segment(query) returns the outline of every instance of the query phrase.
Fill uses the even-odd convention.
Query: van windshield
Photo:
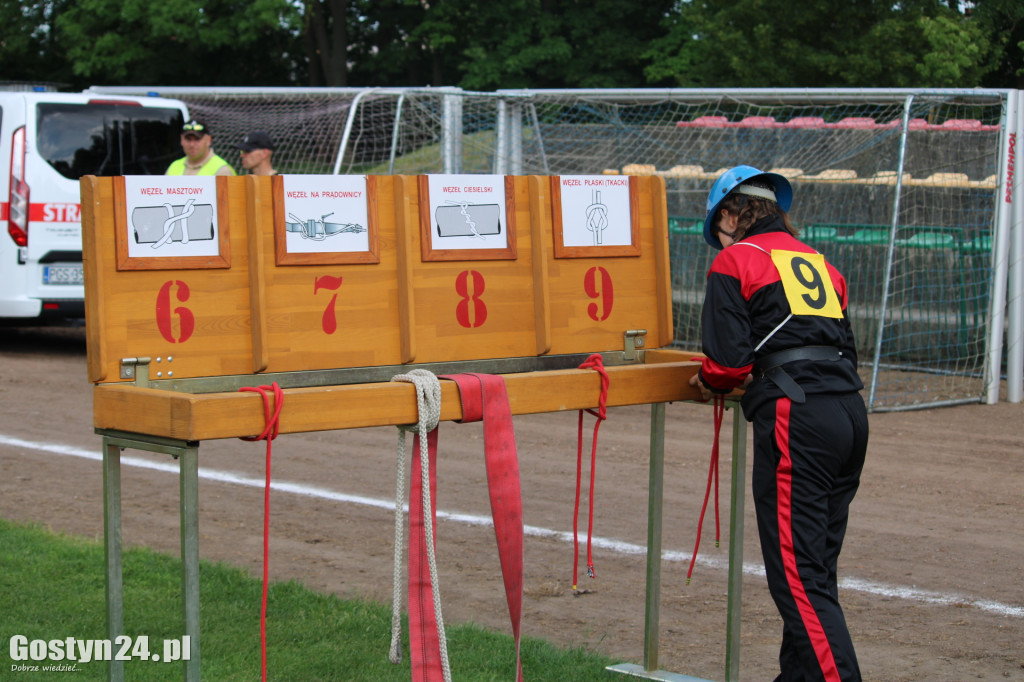
[[[37,148],[47,163],[66,178],[76,180],[85,175],[109,176],[163,174],[172,161],[182,156],[179,133],[183,122],[182,112],[175,108],[157,108],[111,103],[39,103],[37,107]]]

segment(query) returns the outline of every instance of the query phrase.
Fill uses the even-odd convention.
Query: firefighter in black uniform
[[[690,383],[700,388],[705,399],[745,386],[741,403],[747,419],[753,423],[754,456],[752,486],[761,546],[769,589],[784,622],[778,681],[859,681],[862,677],[837,593],[837,564],[847,525],[849,507],[859,485],[868,439],[868,425],[852,330],[847,315],[847,288],[843,276],[819,254],[797,239],[787,214],[792,201],[792,188],[786,177],[739,165],[720,175],[709,192],[704,239],[720,252],[710,267],[702,316],[702,344],[706,359]]]

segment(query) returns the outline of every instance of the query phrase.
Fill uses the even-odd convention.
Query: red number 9
[[[594,302],[590,303],[587,310],[589,317],[595,321],[604,321],[609,317],[612,310],[614,298],[614,291],[611,276],[603,267],[592,267],[586,273],[584,279],[584,288],[587,296],[593,299],[600,299],[601,306]]]

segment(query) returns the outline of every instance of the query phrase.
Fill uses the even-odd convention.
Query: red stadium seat
[[[718,127],[722,128],[731,126],[726,116],[717,116],[705,115],[697,118],[690,122],[678,122],[676,127]]]
[[[794,117],[781,125],[785,127],[798,128],[818,128],[826,126],[823,117],[802,116],[804,117]]]
[[[876,122],[874,118],[868,117],[846,117],[833,124],[827,124],[827,127],[834,128],[868,129],[869,128],[882,127]]]
[[[943,122],[939,128],[945,130],[982,130],[982,124],[980,120],[972,119],[950,119]]]
[[[774,117],[770,116],[747,116],[740,121],[739,126],[742,127],[765,128],[773,128],[779,126]]]

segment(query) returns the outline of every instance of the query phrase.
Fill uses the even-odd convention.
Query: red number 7
[[[337,329],[337,321],[335,309],[336,300],[338,295],[336,292],[331,298],[322,316],[322,329],[327,334],[333,334]],[[314,289],[314,294],[323,289],[337,291],[341,286],[343,279],[341,276],[336,277],[327,275],[315,278]]]

